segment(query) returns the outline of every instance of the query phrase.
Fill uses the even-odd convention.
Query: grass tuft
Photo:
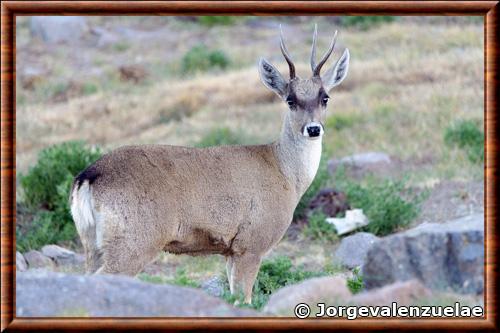
[[[484,160],[484,133],[480,128],[478,122],[470,120],[458,120],[445,129],[444,140],[448,146],[457,146],[465,151],[470,161],[474,163],[482,163]]]

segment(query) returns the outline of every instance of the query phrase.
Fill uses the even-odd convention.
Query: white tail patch
[[[75,225],[79,234],[82,239],[90,228],[96,228],[96,221],[94,213],[93,200],[91,191],[92,191],[88,181],[84,181],[79,188],[75,187],[72,196],[71,211]]]

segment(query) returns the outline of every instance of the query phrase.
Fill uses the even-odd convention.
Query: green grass
[[[447,127],[444,134],[444,140],[447,145],[459,147],[465,151],[469,160],[474,163],[480,163],[484,162],[484,132],[480,129],[479,122],[471,120],[459,120]]]
[[[76,236],[76,231],[71,217],[69,205],[69,194],[73,179],[81,171],[100,157],[102,153],[97,149],[91,149],[86,147],[83,142],[68,142],[55,145],[41,151],[36,164],[25,174],[20,174],[20,182],[22,189],[23,203],[35,216],[29,225],[16,225],[16,245],[18,250],[25,251],[31,249],[39,249],[42,245],[74,240]]]
[[[308,219],[308,223],[302,231],[305,236],[310,238],[314,240],[329,241],[334,241],[338,239],[335,228],[332,224],[326,222],[326,215],[321,212],[314,212]]]
[[[382,24],[387,23],[394,22],[397,18],[393,16],[345,16],[341,18],[341,25],[347,27],[353,27],[357,28],[361,30],[368,30],[372,28],[376,27]]]
[[[233,131],[226,127],[222,127],[220,128],[216,128],[211,131],[201,138],[195,145],[195,146],[200,148],[213,146],[226,145],[237,145],[246,143],[250,140],[244,136],[246,135],[238,134],[234,133]]]
[[[200,16],[196,19],[198,23],[204,26],[210,27],[220,25],[232,25],[236,23],[237,21],[237,17],[231,16]]]
[[[364,181],[356,181],[349,178],[343,168],[339,168],[335,174],[333,181],[337,189],[346,193],[350,205],[353,209],[357,208],[362,210],[370,222],[363,230],[381,236],[389,234],[401,228],[406,226],[418,216],[419,210],[419,206],[425,197],[427,193],[417,193],[408,186],[405,180],[378,179],[369,175]]]
[[[348,279],[347,281],[347,285],[351,292],[354,294],[358,293],[363,290],[363,279],[358,267],[353,270],[353,277]]]
[[[205,45],[201,44],[191,48],[182,58],[181,63],[181,69],[183,73],[203,72],[212,69],[223,69],[227,68],[230,64],[230,60],[228,56],[221,50],[209,50]]]
[[[149,283],[158,284],[169,284],[188,287],[198,288],[200,287],[200,283],[194,280],[189,277],[186,270],[181,268],[182,269],[177,269],[173,277],[171,278],[159,275],[152,275],[145,273],[141,273],[137,276],[141,281]]]

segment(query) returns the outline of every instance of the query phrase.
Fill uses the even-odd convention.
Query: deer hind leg
[[[244,296],[244,302],[251,305],[252,295],[252,291],[253,287],[261,262],[261,257],[262,256],[246,252],[248,253],[241,255],[233,255],[232,260],[231,277],[230,284],[232,281],[233,287],[233,293],[237,293],[242,292]]]
[[[106,238],[102,247],[102,266],[96,273],[120,274],[124,274],[133,276],[137,274],[162,251],[162,246],[153,239],[139,237],[134,233],[126,233],[115,232],[114,234]]]

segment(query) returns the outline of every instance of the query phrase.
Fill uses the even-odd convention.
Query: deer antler
[[[311,68],[313,72],[313,76],[320,76],[320,72],[322,67],[329,57],[333,51],[336,41],[337,35],[337,31],[335,31],[335,33],[329,48],[327,52],[324,54],[322,58],[318,64],[315,63],[316,53],[317,28],[317,25],[315,25],[311,54]]]
[[[290,78],[290,80],[295,78],[295,67],[286,47],[284,42],[283,33],[281,26],[280,24],[280,45],[281,51],[283,55],[289,66]]]

